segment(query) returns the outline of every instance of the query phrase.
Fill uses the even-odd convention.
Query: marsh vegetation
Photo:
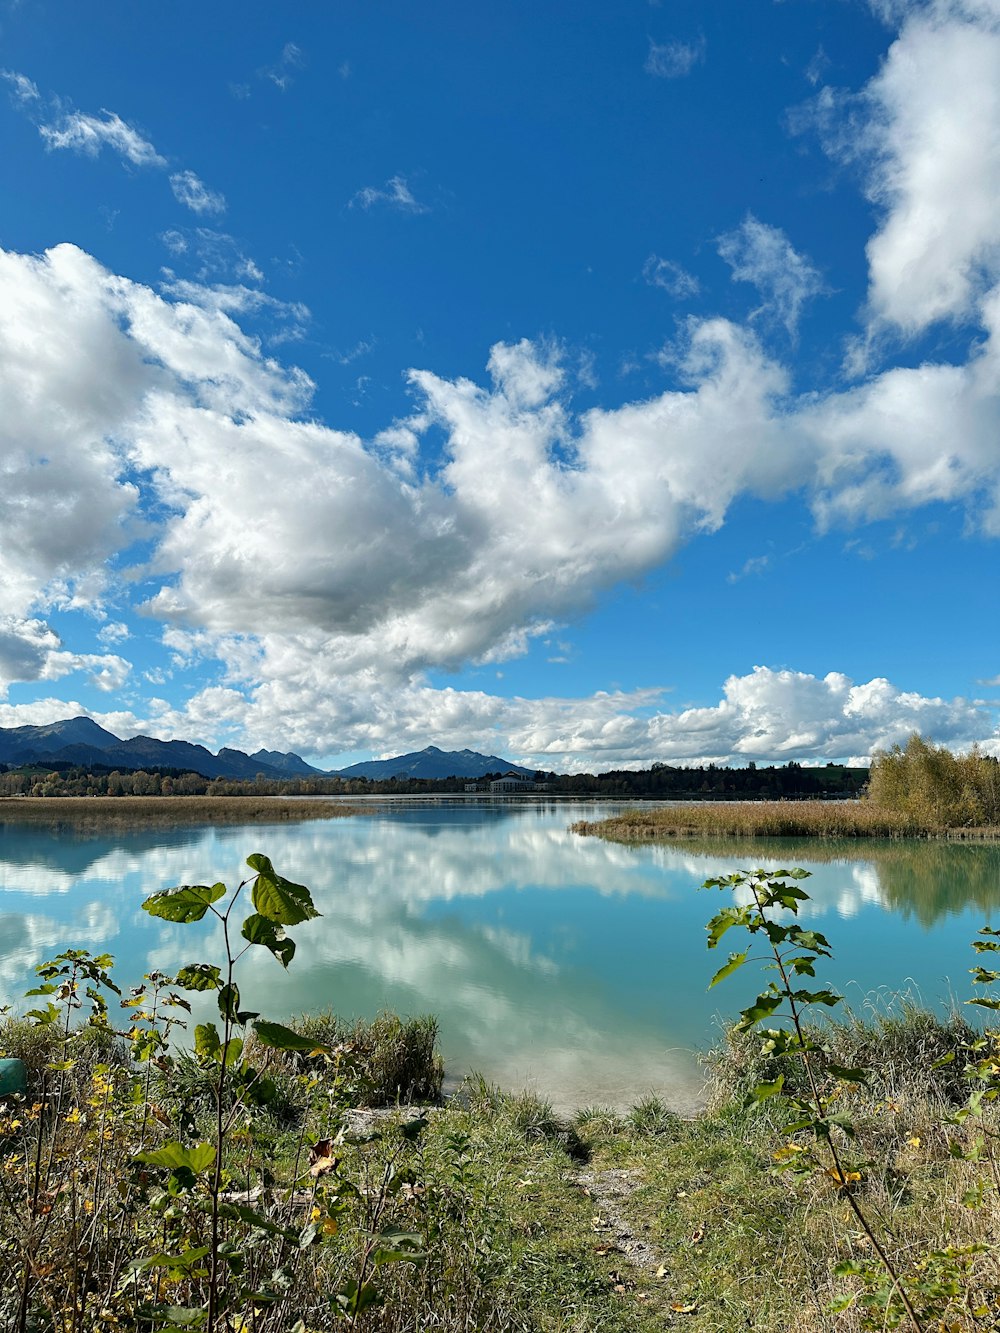
[[[306,800],[280,797],[230,796],[173,796],[169,800],[156,796],[96,796],[80,797],[66,796],[57,801],[43,797],[15,797],[0,800],[0,826],[30,824],[72,828],[80,831],[117,832],[157,825],[195,826],[203,824],[222,824],[233,825],[328,819],[361,813],[364,807],[335,800],[318,798]]]
[[[603,821],[582,821],[572,825],[575,832],[626,842],[679,838],[809,837],[814,838],[942,838],[958,840],[994,840],[1000,838],[1000,762],[976,749],[961,757],[914,734],[905,747],[895,746],[874,756],[867,788],[856,801],[775,801],[678,804],[630,810]]]

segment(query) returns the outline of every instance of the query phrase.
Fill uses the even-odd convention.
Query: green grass
[[[339,1329],[327,1297],[355,1270],[373,1227],[387,1222],[423,1237],[425,1259],[383,1269],[383,1302],[358,1321],[365,1333],[468,1333],[646,1333],[674,1327],[703,1333],[739,1330],[854,1333],[863,1327],[856,1308],[834,1317],[828,1307],[856,1281],[833,1275],[836,1261],[866,1255],[840,1189],[828,1179],[774,1174],[775,1152],[786,1140],[770,1103],[743,1110],[743,1091],[763,1070],[745,1039],[732,1038],[709,1062],[712,1091],[708,1111],[685,1121],[652,1096],[625,1112],[587,1107],[566,1124],[534,1093],[509,1094],[472,1076],[453,1099],[424,1113],[426,1124],[407,1131],[401,1113],[390,1113],[364,1133],[345,1136],[334,1176],[316,1182],[318,1204],[338,1180],[354,1181],[360,1193],[332,1238],[297,1261],[294,1296],[276,1328],[289,1329],[300,1316],[309,1330]],[[866,1024],[852,1017],[832,1037],[837,1058],[873,1058],[888,1072],[878,1084],[853,1096],[858,1159],[867,1161],[858,1188],[867,1208],[891,1231],[891,1243],[904,1265],[942,1243],[993,1242],[1000,1219],[995,1189],[974,1209],[961,1199],[983,1174],[980,1164],[953,1158],[950,1143],[971,1146],[978,1130],[941,1124],[960,1091],[943,1070],[926,1071],[965,1035],[957,1019],[943,1023],[911,1008]],[[274,1187],[305,1179],[305,1147],[335,1129],[338,1114],[314,1070],[283,1074],[300,1090],[301,1121],[279,1127],[265,1116],[249,1120],[230,1148],[229,1188]],[[70,1196],[55,1196],[53,1220],[35,1262],[43,1275],[52,1264],[61,1290],[67,1282]],[[85,1191],[101,1140],[87,1124],[66,1128],[65,1159]],[[978,1303],[996,1310],[1000,1275],[993,1250],[976,1257],[970,1286]],[[123,1120],[103,1165],[121,1185],[138,1191]],[[17,1291],[17,1248],[8,1211],[0,1225],[0,1293]],[[40,1047],[19,1019],[0,1028],[0,1047],[39,1062]],[[191,1092],[182,1079],[157,1093],[159,1114],[173,1121]],[[279,1215],[299,1228],[314,1205],[308,1200]],[[995,1325],[958,1316],[946,1327],[970,1331]],[[405,1031],[409,1025],[380,1015],[378,1031]],[[0,1297],[0,1326],[12,1326],[10,1297]],[[376,1218],[376,1200],[391,1181],[388,1210]],[[601,1191],[609,1179],[628,1186],[611,1200]],[[633,1243],[653,1258],[637,1267],[629,1257]],[[129,1222],[140,1245],[142,1210]],[[105,1325],[91,1320],[80,1333],[96,1333]],[[77,1084],[85,1093],[86,1071],[81,1060]],[[411,1030],[427,1033],[427,1020],[416,1020]]]
[[[381,1012],[373,1019],[343,1020],[330,1009],[317,1014],[300,1016],[292,1025],[296,1031],[315,1040],[318,1047],[324,1045],[339,1050],[347,1067],[353,1103],[357,1106],[377,1106],[434,1102],[440,1099],[444,1074],[443,1062],[437,1051],[438,1026],[436,1018],[427,1014],[404,1019],[391,1012]],[[320,1061],[288,1051],[277,1057],[287,1068],[297,1072],[320,1068]]]

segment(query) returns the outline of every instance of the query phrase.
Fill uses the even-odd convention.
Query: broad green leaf
[[[34,1009],[27,1011],[26,1017],[34,1019],[37,1025],[42,1026],[47,1026],[59,1021],[61,1014],[60,1009],[50,1001],[44,1010],[40,1009]]]
[[[400,1133],[403,1138],[410,1141],[416,1141],[428,1126],[430,1122],[426,1117],[421,1116],[405,1122],[400,1125]]]
[[[797,975],[807,975],[811,977],[815,977],[815,960],[813,956],[807,955],[800,955],[786,960],[786,969],[789,968]]]
[[[225,1064],[226,1068],[230,1068],[238,1063],[243,1053],[244,1043],[242,1039],[234,1036],[230,1041],[226,1050],[225,1059]]]
[[[329,1047],[317,1042],[314,1038],[302,1035],[278,1023],[258,1019],[253,1024],[255,1033],[264,1045],[280,1050],[315,1051],[329,1052]]]
[[[219,900],[227,892],[225,884],[218,883],[213,886],[183,886],[158,891],[145,900],[140,906],[153,916],[172,921],[184,923],[201,920],[211,904]]]
[[[756,928],[763,929],[772,945],[776,946],[786,943],[794,929],[793,925],[785,926],[764,917]]]
[[[154,1267],[163,1267],[176,1270],[192,1268],[209,1254],[211,1246],[203,1246],[189,1249],[176,1255],[162,1252],[136,1262],[134,1266],[139,1269]]]
[[[816,1130],[817,1122],[813,1114],[809,1113],[802,1113],[797,1119],[793,1119],[784,1125],[784,1132],[789,1135],[797,1133],[804,1130]]]
[[[221,1052],[221,1042],[217,1029],[213,1023],[200,1024],[195,1027],[194,1039],[195,1051],[199,1058],[219,1060]]]
[[[286,969],[294,955],[296,946],[294,940],[286,936],[281,926],[265,916],[255,912],[244,921],[241,933],[250,943],[260,945],[268,949]]]
[[[727,963],[716,972],[709,984],[709,989],[735,972],[744,964],[749,954],[749,949],[741,953],[731,953]]]
[[[280,1236],[287,1240],[293,1240],[297,1238],[298,1233],[286,1227],[282,1227],[264,1215],[246,1206],[232,1203],[221,1203],[219,1207],[220,1215],[226,1218],[238,1221],[272,1235]]]
[[[402,1262],[410,1262],[416,1264],[422,1263],[426,1257],[426,1253],[420,1250],[403,1249],[379,1246],[374,1252],[372,1257],[375,1264],[378,1267],[391,1263]]]
[[[269,859],[261,854],[251,854],[246,863],[258,872],[252,894],[253,905],[259,914],[276,923],[283,925],[294,925],[320,915],[313,902],[309,891],[306,887],[285,879],[275,872]]]
[[[797,948],[809,950],[816,954],[831,956],[831,947],[827,938],[819,931],[805,929],[797,924],[793,924],[789,931],[788,938]]]
[[[808,900],[810,896],[803,891],[788,885],[774,884],[760,894],[762,908],[780,907],[797,915],[799,903]]]
[[[235,983],[227,983],[218,993],[218,1008],[223,1019],[227,1019],[231,1022],[235,1021],[239,1006],[239,990]]]
[[[207,1319],[207,1312],[205,1307],[194,1307],[168,1306],[161,1310],[163,1319],[170,1325],[176,1327],[190,1327],[203,1325]]]
[[[976,997],[964,1002],[971,1005],[975,1005],[996,1011],[1000,1010],[1000,1000],[984,997]]]
[[[821,1004],[832,1007],[840,1003],[843,997],[836,993],[829,990],[810,991],[805,989],[792,992],[790,998],[799,1004]]]
[[[178,972],[175,979],[176,984],[187,990],[198,991],[204,991],[212,989],[218,989],[220,982],[220,971],[219,967],[203,963],[194,963],[182,967]]]
[[[355,1316],[371,1306],[379,1302],[381,1298],[373,1284],[367,1281],[360,1285],[352,1278],[347,1280],[335,1294],[336,1303],[344,1313]]]
[[[765,992],[758,996],[754,1004],[741,1012],[741,1022],[739,1026],[744,1029],[751,1027],[764,1018],[768,1017],[780,1008],[784,998],[782,995],[771,992]]]
[[[848,1112],[837,1112],[823,1117],[828,1125],[835,1125],[851,1138],[855,1137],[855,1131],[853,1122]]]
[[[748,1102],[758,1102],[779,1095],[782,1091],[784,1084],[784,1075],[779,1075],[776,1079],[770,1082],[765,1081],[757,1084],[748,1096]]]
[[[827,1067],[828,1072],[842,1081],[859,1084],[864,1084],[868,1082],[870,1076],[863,1068],[853,1068],[831,1063]]]
[[[137,1154],[135,1160],[150,1165],[172,1169],[186,1168],[196,1173],[203,1171],[215,1161],[216,1147],[207,1143],[201,1143],[192,1148],[185,1148],[180,1142],[171,1142],[158,1149]]]
[[[835,1264],[833,1268],[834,1274],[838,1276],[855,1276],[862,1275],[864,1270],[860,1262],[856,1260],[845,1260]]]
[[[711,919],[707,927],[709,934],[707,945],[709,949],[717,947],[722,937],[731,927],[747,925],[751,918],[751,912],[749,908],[732,906],[723,909]]]
[[[797,1053],[801,1052],[801,1044],[796,1034],[787,1029],[761,1029],[759,1033],[761,1040],[761,1052],[765,1054],[779,1056],[792,1052]]]

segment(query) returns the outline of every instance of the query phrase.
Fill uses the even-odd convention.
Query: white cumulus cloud
[[[269,356],[236,320],[258,300],[249,290],[181,286],[159,293],[114,274],[71,245],[38,257],[0,253],[0,459],[0,553],[7,678],[46,679],[65,670],[82,670],[113,689],[129,674],[123,658],[67,653],[45,627],[50,605],[102,607],[106,594],[127,595],[113,570],[136,562],[152,591],[145,609],[163,621],[177,672],[211,661],[223,682],[195,695],[182,715],[150,702],[144,728],[225,741],[332,753],[449,738],[489,751],[553,757],[544,766],[757,753],[856,754],[911,725],[970,733],[983,717],[954,702],[909,703],[898,690],[866,721],[850,685],[795,676],[735,679],[718,708],[647,716],[658,695],[511,702],[481,693],[431,689],[426,671],[504,659],[587,609],[602,591],[658,568],[691,536],[719,528],[737,498],[799,495],[821,524],[855,524],[941,499],[960,506],[986,533],[1000,532],[1000,292],[982,305],[983,337],[966,361],[894,369],[848,389],[795,397],[786,368],[766,352],[752,330],[722,319],[690,319],[673,369],[682,384],[642,400],[576,413],[558,348],[522,340],[493,347],[485,383],[412,370],[413,412],[370,442],[313,418],[309,377]],[[767,688],[784,701],[767,713]],[[433,463],[421,450],[433,435]]]
[[[935,0],[927,4],[895,6],[903,24],[879,71],[858,96],[825,89],[813,107],[828,148],[834,155],[861,162],[867,174],[867,190],[881,217],[867,247],[870,276],[869,302],[872,319],[914,335],[936,321],[974,319],[982,294],[1000,278],[1000,212],[995,205],[1000,191],[1000,7],[992,0]]]

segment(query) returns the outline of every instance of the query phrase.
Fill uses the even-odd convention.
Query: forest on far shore
[[[464,793],[469,779],[462,777],[431,779],[404,777],[379,780],[314,776],[273,779],[262,776],[252,780],[210,778],[180,769],[113,770],[54,762],[48,765],[32,764],[0,772],[0,797],[235,795],[408,795]],[[790,800],[851,798],[859,795],[868,782],[869,768],[831,764],[812,768],[793,761],[781,766],[726,767],[712,764],[702,767],[675,767],[659,763],[641,771],[613,770],[601,773],[559,774],[538,770],[534,776],[547,795],[672,800]],[[499,772],[483,775],[478,782],[502,776]]]

